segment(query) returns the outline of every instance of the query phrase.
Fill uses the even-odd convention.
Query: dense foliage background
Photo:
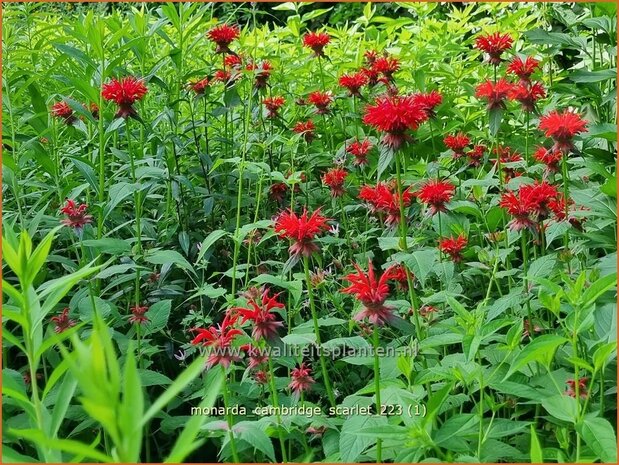
[[[615,3],[417,4],[392,2],[385,4],[283,3],[3,4],[2,57],[3,269],[3,461],[270,461],[523,462],[616,461],[616,65],[616,7]],[[283,305],[274,312],[283,324],[273,345],[308,349],[305,357],[286,353],[249,369],[246,357],[226,368],[205,366],[204,348],[192,343],[197,328],[219,327],[228,308],[247,308],[266,285]],[[415,130],[413,141],[394,153],[380,142],[381,133],[361,121],[368,105],[392,86],[402,95],[437,90],[443,96],[435,116]],[[431,216],[418,198],[405,205],[406,228],[390,227],[359,198],[360,187],[383,181],[415,191],[435,177],[455,184],[455,195],[440,214]],[[574,200],[567,219],[547,218],[542,235],[509,229],[511,217],[498,203],[506,192],[546,179]],[[510,100],[503,111],[489,112],[475,88],[485,81],[505,77],[506,64],[516,55],[537,57],[542,65],[535,75],[547,91],[531,114]],[[352,318],[365,304],[342,292],[356,263],[365,274],[371,258],[378,276],[390,265],[401,264],[405,279],[389,282],[387,304],[398,316],[397,323],[378,328]],[[556,173],[532,157],[538,147],[552,145],[538,128],[540,117],[556,109],[577,111],[588,124]],[[291,260],[288,242],[273,231],[278,215],[291,205],[296,211],[321,209],[330,227],[315,239],[321,250],[306,260]],[[370,49],[398,58],[401,66],[390,83],[367,87],[353,100],[337,79],[362,67]],[[126,76],[142,77],[149,91],[134,105],[138,118],[116,118],[117,106],[102,97],[102,85]],[[205,34],[222,23],[239,25],[242,34],[229,47],[243,59],[235,81],[218,82],[217,72],[233,70]],[[498,31],[509,34],[515,42],[496,69],[474,45],[477,36]],[[479,167],[455,156],[443,139],[460,131],[485,149]],[[278,404],[321,406],[323,415],[253,415],[251,408]],[[317,354],[317,345],[332,349],[393,348],[398,355],[377,359],[350,353],[333,360]],[[356,166],[345,148],[366,136],[374,146],[367,166]],[[336,165],[348,170],[342,197],[333,197],[322,176]],[[326,415],[330,407],[395,406],[386,415]],[[332,38],[320,59],[302,41],[307,32],[321,30]],[[248,414],[190,415],[190,408],[243,405]],[[320,115],[306,98],[314,91],[332,91],[331,111]],[[461,235],[468,241],[460,256],[437,249],[440,240]],[[265,88],[254,87],[261,70],[243,68],[266,59],[273,65]],[[262,101],[278,95],[286,99],[277,118],[269,118]],[[253,325],[237,320],[236,345],[251,343]],[[316,125],[312,141],[291,129],[307,119]],[[73,120],[53,116],[52,105],[64,101]],[[523,155],[494,163],[501,146]],[[87,206],[87,211],[66,210],[68,199]],[[196,92],[195,83],[207,77],[205,92]],[[309,367],[310,383],[299,368]]]

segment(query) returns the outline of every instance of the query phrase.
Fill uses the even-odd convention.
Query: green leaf
[[[370,436],[361,436],[357,434],[360,430],[370,427],[386,425],[388,420],[384,417],[378,417],[366,415],[362,416],[352,416],[345,420],[341,430],[339,446],[342,463],[353,463],[357,460],[364,450],[377,443],[377,438]]]
[[[130,344],[125,362],[123,381],[123,396],[121,405],[119,407],[119,416],[118,421],[121,431],[121,437],[120,460],[126,463],[133,463],[138,462],[142,445],[142,428],[140,422],[144,407],[144,400],[140,378],[138,372],[136,359],[132,344]]]
[[[437,260],[437,253],[435,249],[418,250],[405,258],[406,263],[416,278],[423,286],[429,274],[433,268]]]
[[[171,300],[164,300],[153,304],[145,314],[149,321],[144,327],[143,335],[146,336],[157,332],[163,329],[167,324],[171,310]]]
[[[540,442],[535,429],[535,425],[531,424],[530,428],[531,434],[530,459],[532,463],[542,463],[544,462],[543,458],[543,454]]]
[[[165,375],[156,371],[145,369],[138,369],[139,374],[141,383],[143,387],[154,386],[165,386],[171,384],[172,380]]]
[[[616,272],[602,277],[597,280],[587,288],[583,294],[581,299],[582,307],[586,307],[594,303],[600,297],[606,292],[612,289],[616,289],[617,285],[617,274]]]
[[[380,144],[380,153],[377,168],[377,179],[380,179],[381,175],[389,166],[394,157],[394,150],[387,146],[388,145]]]
[[[76,388],[77,386],[77,379],[69,373],[66,373],[59,390],[56,402],[53,407],[51,422],[49,431],[49,435],[54,438],[56,438],[61,425],[65,417]]]
[[[617,463],[617,441],[615,432],[610,422],[603,418],[585,418],[582,423],[578,427],[579,431],[586,443],[603,463]]]
[[[200,262],[206,252],[220,239],[228,235],[227,231],[221,230],[215,230],[210,233],[202,242],[200,250],[196,259],[196,263]]]
[[[162,265],[171,263],[175,264],[181,268],[188,270],[195,274],[195,271],[192,266],[179,252],[172,250],[158,250],[153,252],[148,253],[145,257],[146,261],[153,264]]]
[[[542,405],[548,412],[552,416],[560,420],[573,423],[575,424],[578,419],[578,408],[576,399],[570,396],[557,394],[542,400]]]
[[[238,430],[238,434],[239,438],[247,442],[255,449],[257,449],[267,456],[272,462],[276,461],[273,445],[270,439],[267,435],[256,422],[241,422],[234,426],[234,430]]]
[[[83,245],[88,248],[94,248],[98,253],[117,254],[122,254],[130,252],[131,248],[130,243],[124,240],[119,239],[107,238],[101,238],[103,239],[85,240],[83,241]]]
[[[504,110],[500,108],[495,108],[489,111],[489,128],[491,136],[496,136],[500,128]]]
[[[558,347],[568,342],[568,339],[554,334],[546,334],[536,338],[525,347],[515,358],[508,372],[504,378],[504,381],[514,373],[530,363],[536,361],[548,368]]]
[[[458,414],[447,419],[434,435],[433,439],[436,444],[449,449],[449,444],[444,444],[453,438],[461,436],[475,428],[479,422],[479,416],[475,414]]]

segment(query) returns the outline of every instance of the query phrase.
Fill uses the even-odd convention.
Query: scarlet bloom
[[[454,152],[453,157],[458,159],[464,155],[464,149],[470,144],[470,140],[468,136],[461,132],[454,135],[447,135],[444,139],[444,144]]]
[[[284,105],[285,101],[284,97],[280,96],[274,96],[272,97],[268,97],[263,100],[263,103],[267,110],[268,111],[267,118],[275,118],[279,116],[278,113],[282,106]]]
[[[326,172],[322,177],[323,183],[331,189],[331,195],[334,197],[341,197],[344,193],[344,186],[345,178],[348,176],[349,172],[342,168],[333,168]]]
[[[234,55],[226,55],[223,60],[224,66],[224,67],[231,68],[238,70],[241,68],[242,64],[242,60],[241,56],[237,54],[232,54]]]
[[[514,85],[502,78],[495,83],[489,80],[487,80],[476,87],[476,96],[487,101],[487,110],[501,109],[505,109],[505,99],[507,99]]]
[[[230,53],[229,45],[240,36],[240,29],[235,25],[231,26],[226,24],[222,24],[213,28],[207,33],[207,37],[216,44],[216,53]]]
[[[310,93],[308,97],[309,102],[316,107],[316,114],[327,114],[329,111],[329,105],[332,103],[333,99],[331,92],[313,91],[315,92]]]
[[[453,261],[457,263],[461,261],[462,257],[461,253],[464,248],[468,243],[467,239],[464,235],[460,235],[456,238],[447,238],[440,240],[439,245],[439,250],[447,255],[449,255]]]
[[[476,38],[475,47],[489,55],[489,63],[496,66],[501,63],[502,59],[501,56],[503,52],[511,48],[513,41],[510,35],[497,32],[497,33],[483,35]]]
[[[375,62],[378,57],[378,52],[375,50],[367,50],[364,54],[364,58],[365,62],[369,65],[371,65]]]
[[[77,118],[74,116],[72,108],[69,106],[67,102],[63,101],[58,101],[60,102],[55,103],[51,108],[52,115],[59,118],[63,119],[66,124],[72,124]]]
[[[381,74],[389,81],[393,81],[393,74],[400,69],[400,64],[399,60],[393,57],[383,56],[378,58],[373,62],[372,67],[373,71]]]
[[[304,46],[312,49],[316,57],[324,56],[324,48],[330,41],[330,37],[327,33],[319,32],[308,32],[303,38],[303,44]]]
[[[312,377],[312,371],[310,367],[306,367],[304,363],[301,363],[298,367],[293,369],[291,372],[291,381],[288,386],[292,391],[294,397],[298,399],[302,393],[310,390],[315,381]]]
[[[374,104],[366,107],[363,122],[373,127],[379,131],[386,133],[383,138],[383,143],[396,151],[408,137],[405,131],[415,129],[422,123],[428,119],[428,115],[424,108],[419,104],[414,95],[404,96],[394,96],[384,95],[377,98]]]
[[[346,152],[351,154],[355,157],[354,164],[357,165],[363,165],[367,164],[367,156],[369,152],[372,148],[372,144],[369,139],[365,139],[362,141],[353,141],[350,145],[346,147]]]
[[[148,89],[142,80],[132,76],[128,76],[120,79],[121,80],[113,79],[107,83],[103,84],[102,91],[102,95],[104,99],[115,102],[119,108],[115,117],[120,118],[137,117],[137,113],[133,107],[133,104],[144,97]]]
[[[540,62],[534,58],[529,56],[523,61],[519,56],[515,56],[507,68],[507,72],[515,75],[519,77],[523,81],[529,81],[531,75],[539,68]]]
[[[414,94],[415,101],[425,110],[429,118],[432,118],[436,116],[436,107],[442,103],[443,97],[438,91],[434,90],[428,93],[418,93]]]
[[[531,83],[522,81],[512,87],[508,95],[510,99],[520,102],[524,110],[528,112],[534,111],[537,100],[546,96],[545,90],[542,84],[538,82]]]
[[[521,175],[517,168],[512,166],[507,166],[513,163],[522,162],[523,160],[522,156],[516,151],[506,146],[498,146],[494,149],[494,153],[498,156],[494,161],[495,167],[500,161],[502,171],[505,175],[506,182],[513,178]]]
[[[346,88],[349,92],[349,96],[360,96],[360,89],[364,86],[368,84],[369,80],[367,76],[361,71],[354,73],[345,74],[340,77],[338,82],[340,86]]]
[[[149,310],[148,306],[142,306],[136,305],[130,308],[132,315],[129,319],[129,323],[141,325],[148,323],[151,320],[144,314]]]
[[[341,292],[352,295],[363,304],[363,309],[352,317],[353,319],[359,321],[367,319],[373,324],[381,326],[394,320],[395,316],[392,308],[384,305],[390,291],[387,283],[391,278],[391,273],[389,269],[378,278],[375,274],[372,262],[368,260],[368,271],[366,274],[355,262],[354,266],[357,272],[346,275],[343,279],[350,282],[350,286],[343,289]]]
[[[263,291],[260,300],[252,299],[248,301],[249,308],[238,307],[230,310],[237,312],[242,318],[241,324],[251,320],[253,324],[252,337],[256,340],[265,339],[270,340],[277,336],[277,332],[278,328],[283,327],[282,321],[276,321],[276,314],[272,313],[273,309],[284,308],[284,304],[277,301],[278,294],[271,296],[268,288]]]
[[[573,137],[585,131],[587,123],[587,121],[583,120],[580,115],[571,111],[567,110],[563,112],[553,111],[548,114],[541,117],[539,125],[540,130],[544,131],[546,137],[550,137],[554,140],[555,144],[554,148],[566,154],[573,149]]]
[[[223,321],[217,327],[212,326],[207,329],[199,328],[192,329],[199,334],[191,341],[191,344],[196,345],[200,344],[206,347],[211,347],[212,349],[206,364],[209,368],[217,364],[220,364],[227,368],[233,362],[241,359],[231,348],[235,336],[242,334],[242,330],[232,327],[238,319],[238,315],[233,315],[227,312]]]
[[[216,70],[213,76],[213,80],[223,83],[226,87],[230,87],[237,81],[241,78],[241,74],[239,72],[235,71],[232,72],[227,70]]]
[[[251,369],[258,367],[264,363],[268,362],[268,353],[264,350],[256,347],[250,344],[247,344],[240,347],[249,357],[249,361],[248,368]]]
[[[533,154],[533,158],[546,165],[548,172],[559,172],[559,163],[562,159],[563,155],[561,151],[556,150],[552,149],[547,149],[544,147],[538,147],[536,151]]]
[[[269,191],[269,195],[271,199],[277,201],[278,203],[282,203],[288,190],[287,184],[282,182],[278,182],[271,185]]]
[[[368,80],[368,84],[370,87],[374,87],[379,81],[380,75],[379,71],[375,70],[371,65],[363,68],[359,71],[362,73],[366,76]]]
[[[49,319],[54,323],[54,329],[55,333],[61,333],[66,330],[76,325],[76,322],[69,318],[69,307],[64,308],[60,314]]]
[[[537,183],[520,186],[517,194],[513,192],[509,191],[503,194],[499,205],[507,210],[509,214],[513,217],[509,224],[510,229],[517,231],[527,228],[536,232],[536,222],[542,221],[548,217],[551,211],[550,204],[552,201],[556,200],[559,195],[555,187],[545,182]]]
[[[401,264],[397,264],[389,268],[386,272],[389,276],[389,280],[396,282],[398,287],[401,289],[406,290],[408,289],[408,280],[407,271],[405,267]]]
[[[577,382],[573,379],[566,380],[567,387],[566,391],[566,395],[576,398],[576,386],[578,386],[578,393],[580,398],[587,398],[588,394],[587,390],[587,386],[588,378],[584,377],[583,378],[579,378]]]
[[[369,204],[371,212],[377,212],[386,214],[385,224],[390,227],[397,225],[400,221],[400,207],[399,196],[395,188],[385,183],[379,183],[374,187],[367,185],[362,187],[359,193],[359,198],[365,201]],[[402,192],[403,206],[408,207],[412,203],[413,194],[409,187]]]
[[[67,216],[60,223],[73,228],[79,232],[83,229],[84,226],[92,222],[92,216],[86,213],[88,206],[85,204],[77,204],[73,199],[67,199],[65,204],[59,211]]]
[[[446,211],[446,207],[445,204],[449,202],[453,196],[455,191],[455,187],[450,181],[428,180],[419,190],[416,194],[420,201],[429,206],[430,210],[430,215]]]
[[[315,127],[314,123],[310,120],[303,122],[297,122],[293,128],[293,132],[302,135],[307,143],[311,143],[315,136]]]
[[[290,254],[299,257],[301,256],[308,257],[320,249],[314,242],[315,237],[320,233],[329,229],[326,218],[320,214],[320,208],[310,215],[304,206],[303,213],[299,216],[291,210],[280,213],[276,220],[274,229],[276,234],[281,238],[289,239],[293,242],[289,249]]]
[[[273,68],[270,62],[266,60],[264,60],[258,65],[251,63],[246,66],[246,70],[254,72],[255,78],[254,86],[258,89],[262,89],[266,87],[269,78],[271,74]]]
[[[567,205],[564,195],[559,193],[556,197],[548,202],[548,207],[554,214],[557,221],[564,221],[567,219],[571,225],[579,231],[583,231],[583,224],[587,219],[584,217],[574,217],[569,214],[570,206],[574,205],[574,201],[568,198]],[[579,210],[587,210],[583,207],[580,207]]]
[[[193,82],[189,83],[188,85],[189,89],[193,91],[196,95],[203,95],[210,82],[208,78],[203,78],[203,79]]]
[[[486,147],[482,145],[475,145],[472,150],[468,151],[466,154],[469,160],[469,166],[477,167],[480,166],[483,158]]]

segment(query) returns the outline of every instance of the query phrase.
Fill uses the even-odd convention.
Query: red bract
[[[249,357],[249,361],[248,368],[251,369],[258,367],[264,363],[268,362],[268,355],[267,351],[249,344],[247,344],[240,347]]]
[[[494,149],[494,153],[499,157],[493,160],[496,167],[500,160],[501,166],[501,171],[505,174],[505,178],[506,182],[512,179],[512,178],[520,176],[521,174],[516,167],[505,166],[508,164],[522,162],[523,160],[522,156],[517,152],[509,147],[505,146],[498,146]]]
[[[371,87],[375,86],[379,81],[380,73],[372,67],[371,66],[366,68],[363,68],[359,71],[362,73],[366,76],[368,81],[368,85]]]
[[[246,70],[254,72],[255,76],[255,80],[254,85],[257,89],[262,89],[266,87],[270,75],[273,68],[270,62],[265,60],[258,65],[251,63],[247,65]]]
[[[376,59],[375,60],[372,65],[372,69],[373,71],[381,74],[390,81],[393,80],[393,74],[400,69],[400,65],[399,60],[393,57],[383,56]]]
[[[475,43],[475,47],[489,55],[489,63],[496,65],[500,64],[502,60],[501,56],[503,52],[511,48],[513,41],[510,35],[497,32],[496,33],[483,35],[476,38]]]
[[[73,199],[67,199],[65,204],[59,211],[67,216],[61,222],[62,224],[76,229],[78,232],[82,230],[84,226],[92,222],[92,216],[86,213],[88,206],[85,204],[77,204]]]
[[[385,183],[379,183],[374,187],[367,185],[362,187],[359,193],[359,198],[367,202],[370,206],[370,211],[388,214],[385,220],[385,224],[390,227],[397,225],[400,221],[400,206],[399,197],[395,189]],[[403,206],[408,207],[412,203],[413,194],[409,187],[402,192]]]
[[[241,330],[232,327],[239,316],[226,313],[223,321],[217,327],[212,326],[207,329],[200,328],[192,329],[199,334],[190,342],[194,345],[200,344],[206,347],[212,348],[206,363],[207,367],[211,367],[217,364],[220,364],[227,368],[232,362],[240,360],[240,357],[230,348],[235,336],[242,334]]]
[[[507,210],[513,218],[509,225],[510,229],[517,231],[527,228],[536,232],[536,222],[542,221],[548,217],[551,211],[550,206],[550,202],[556,200],[559,195],[555,187],[545,182],[519,186],[518,195],[513,192],[509,191],[503,194],[499,205]]]
[[[375,50],[367,50],[364,54],[364,58],[365,62],[369,65],[371,65],[375,62],[378,57],[378,52]]]
[[[434,90],[428,93],[417,93],[413,95],[416,103],[424,110],[425,110],[429,118],[432,118],[436,116],[436,107],[442,103],[443,97],[438,91]]]
[[[241,78],[241,74],[237,71],[231,72],[227,70],[216,70],[213,76],[213,80],[223,83],[227,87],[231,86],[237,81]]]
[[[216,53],[230,53],[229,45],[240,36],[240,29],[235,25],[231,26],[226,24],[222,24],[213,28],[207,33],[207,37],[216,44]]]
[[[203,95],[210,82],[208,78],[204,78],[202,79],[188,84],[189,89],[193,91],[196,95]]]
[[[531,75],[539,68],[540,62],[534,58],[529,56],[523,61],[519,56],[516,56],[511,62],[507,68],[507,72],[518,76],[521,80],[525,81],[529,81]]]
[[[540,98],[544,98],[546,95],[545,89],[541,83],[537,82],[532,83],[521,81],[510,89],[508,97],[512,100],[520,102],[524,110],[528,112],[531,112],[535,110],[535,104]]]
[[[238,70],[241,68],[242,64],[242,59],[240,55],[236,54],[232,55],[226,55],[223,60],[224,66],[224,67],[228,68],[232,68]],[[251,66],[251,63],[250,65],[247,66]]]
[[[137,113],[133,107],[133,104],[144,97],[148,89],[142,80],[129,75],[119,80],[114,79],[107,83],[103,84],[102,95],[104,99],[115,102],[119,108],[115,117],[120,118],[137,117]]]
[[[461,261],[462,257],[461,253],[464,248],[468,242],[467,238],[463,235],[460,235],[456,238],[447,238],[440,240],[438,248],[442,252],[450,256],[453,261],[457,263]]]
[[[353,141],[350,145],[346,147],[346,152],[351,154],[355,157],[354,164],[357,165],[363,165],[367,164],[367,156],[369,152],[372,148],[372,144],[369,139],[365,139],[362,141]]]
[[[587,386],[588,378],[584,377],[578,379],[577,384],[578,382],[578,391],[579,397],[584,399],[588,397]],[[574,379],[570,379],[565,382],[568,386],[566,391],[566,395],[576,398],[576,382]]]
[[[553,111],[541,117],[539,125],[540,130],[544,131],[546,137],[551,137],[555,142],[554,148],[566,154],[573,149],[573,137],[585,131],[587,123],[580,115],[571,111],[567,110],[563,112]]]
[[[444,139],[445,145],[453,151],[453,158],[461,158],[464,154],[464,150],[470,143],[470,139],[465,133],[460,132],[454,135],[447,135]]]
[[[372,262],[368,260],[368,273],[363,272],[359,266],[355,263],[356,273],[351,273],[345,276],[343,279],[350,282],[350,286],[341,290],[341,292],[353,295],[356,299],[362,303],[363,309],[352,317],[353,319],[359,321],[367,319],[373,324],[381,326],[392,321],[395,317],[393,312],[393,308],[383,305],[390,293],[388,284],[391,274],[389,269],[378,278],[375,274]]]
[[[480,166],[485,152],[486,151],[486,147],[482,145],[475,145],[472,150],[468,151],[466,154],[469,160],[469,165],[475,167]]]
[[[341,197],[344,193],[344,186],[345,178],[348,176],[349,172],[342,168],[333,168],[326,172],[322,177],[323,183],[331,189],[331,195],[334,197]]]
[[[548,207],[554,214],[557,221],[565,221],[567,217],[570,224],[579,231],[583,231],[583,224],[587,218],[585,217],[576,217],[569,215],[570,206],[574,205],[574,200],[569,199],[566,206],[565,197],[559,193],[555,198],[548,202]],[[581,210],[588,210],[581,206],[577,209]]]
[[[437,213],[446,211],[446,207],[445,204],[449,202],[453,196],[455,191],[455,187],[450,181],[432,180],[428,180],[419,190],[416,195],[420,200],[430,208],[429,212],[431,216]]]
[[[303,45],[306,47],[311,48],[316,56],[324,56],[323,48],[330,42],[330,37],[327,33],[317,32],[311,32],[306,34],[303,38]]]
[[[293,132],[302,135],[306,142],[309,143],[314,139],[315,135],[314,130],[315,132],[315,127],[314,123],[310,120],[303,122],[297,122],[293,128]]]
[[[310,367],[306,367],[304,363],[301,363],[298,367],[293,369],[291,372],[291,381],[288,386],[292,391],[294,399],[298,399],[302,393],[310,390],[312,386],[315,382],[311,375],[312,375],[312,371]]]
[[[267,118],[276,118],[281,107],[284,105],[285,101],[284,97],[280,96],[275,96],[271,97],[268,97],[263,100],[263,103],[268,111]]]
[[[248,302],[249,308],[239,307],[230,310],[236,312],[243,318],[241,324],[251,320],[253,324],[252,333],[252,337],[257,340],[264,339],[270,340],[277,336],[277,329],[284,326],[282,321],[276,321],[276,314],[272,313],[272,309],[284,308],[284,304],[277,301],[278,294],[271,296],[268,287],[263,292],[259,301],[251,298]]]
[[[374,104],[366,107],[363,122],[373,127],[379,131],[386,133],[383,138],[383,143],[396,151],[407,138],[406,131],[415,129],[422,123],[428,119],[428,114],[416,100],[414,96],[394,96],[384,95],[377,98]]]
[[[66,124],[72,124],[77,118],[74,116],[72,108],[69,106],[67,102],[63,101],[58,101],[60,102],[55,103],[51,108],[52,115],[59,118],[63,119]]]
[[[544,147],[538,147],[536,151],[533,154],[533,158],[545,164],[547,168],[548,172],[559,172],[559,163],[562,159],[563,155],[561,151],[556,150],[552,149],[547,149]]]
[[[49,319],[54,323],[54,329],[55,333],[61,333],[66,330],[72,327],[77,323],[69,318],[69,307],[64,308],[60,314]]]
[[[505,101],[508,97],[513,85],[501,77],[496,83],[488,80],[478,85],[476,89],[476,96],[487,101],[487,110],[501,109],[505,109]]]
[[[271,199],[277,201],[278,203],[282,203],[288,190],[288,185],[282,182],[278,182],[271,185],[269,191],[269,195]]]
[[[349,96],[360,96],[360,89],[364,86],[368,84],[369,80],[367,76],[361,71],[355,73],[345,74],[340,77],[338,81],[340,86],[346,88],[349,92]]]
[[[130,308],[132,315],[129,319],[129,322],[133,324],[143,325],[148,323],[150,320],[144,314],[149,310],[148,306],[142,306],[136,305]]]
[[[289,249],[290,254],[298,257],[302,256],[309,257],[315,252],[319,250],[318,245],[313,242],[316,236],[320,233],[329,229],[327,222],[329,220],[320,214],[320,209],[318,209],[308,216],[308,210],[304,208],[303,213],[299,216],[290,209],[279,214],[276,220],[274,229],[276,234],[281,238],[289,239],[293,242]]]
[[[308,97],[309,102],[316,107],[316,114],[327,114],[329,111],[329,105],[332,103],[333,99],[331,92],[315,91],[310,93]]]
[[[408,288],[408,282],[407,271],[405,267],[401,264],[397,264],[388,268],[385,272],[389,277],[388,279],[397,283],[397,285],[400,289],[407,290]],[[412,273],[410,278],[413,278]]]

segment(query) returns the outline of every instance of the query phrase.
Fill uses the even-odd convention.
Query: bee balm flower
[[[496,66],[502,62],[501,54],[512,47],[513,39],[507,34],[502,34],[498,32],[497,33],[482,35],[477,38],[475,42],[475,47],[489,55],[489,63]]]
[[[320,208],[310,215],[304,207],[303,213],[299,216],[291,210],[282,212],[277,218],[275,224],[275,233],[281,238],[289,239],[293,242],[289,249],[290,255],[309,257],[315,252],[319,250],[319,246],[313,242],[318,234],[329,229],[326,218],[320,214]]]
[[[140,100],[144,97],[148,90],[146,86],[142,80],[131,76],[119,80],[114,79],[103,85],[102,91],[102,95],[104,99],[115,102],[119,108],[115,116],[119,118],[137,117],[137,113],[133,106],[136,101]]]
[[[213,28],[207,33],[207,37],[216,44],[216,53],[230,53],[229,45],[240,36],[240,31],[238,27],[234,25],[232,26],[226,24],[222,24]]]

